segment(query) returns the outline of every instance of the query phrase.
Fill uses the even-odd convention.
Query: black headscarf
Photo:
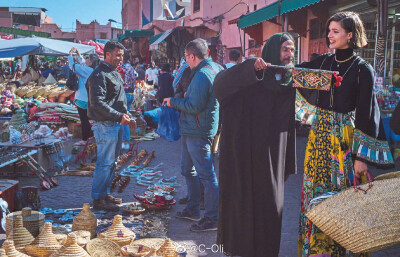
[[[265,62],[270,63],[274,65],[282,65],[280,58],[281,45],[285,42],[289,40],[294,41],[292,36],[288,32],[279,33],[275,34],[269,38],[264,47],[262,51],[262,57]],[[280,70],[269,68],[265,70],[263,84],[267,87],[272,89],[273,88],[277,90],[282,86],[288,86],[292,81],[291,71],[285,70]],[[276,80],[275,73],[282,73],[282,80]]]

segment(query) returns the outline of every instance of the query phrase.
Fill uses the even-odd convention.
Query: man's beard
[[[292,75],[292,71],[291,69],[279,68],[278,71],[278,73],[280,73],[282,78],[281,81],[287,81],[289,77],[293,76]],[[292,67],[294,67],[293,63],[293,59],[295,58],[286,58],[281,61],[281,66]]]

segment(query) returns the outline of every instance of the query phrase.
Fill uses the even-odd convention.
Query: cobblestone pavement
[[[285,186],[285,203],[283,217],[280,257],[293,257],[297,256],[297,235],[301,185],[303,162],[306,140],[304,137],[299,137],[297,141],[298,159],[298,174],[290,176]],[[90,194],[92,178],[88,177],[82,177],[62,176],[57,178],[61,185],[48,191],[41,191],[41,201],[43,207],[60,208],[76,208],[81,207],[83,203],[91,202]],[[197,251],[191,251],[187,256],[225,256],[224,254],[218,253],[219,247],[215,245],[216,239],[216,232],[209,232],[197,233],[189,231],[191,222],[174,218],[176,212],[183,209],[183,205],[178,204],[169,211],[170,220],[169,225],[168,236],[189,249],[197,248]],[[154,141],[140,142],[139,149],[155,150],[156,157],[152,161],[151,165],[163,163],[162,169],[164,172],[163,178],[168,178],[172,176],[177,176],[179,185],[174,198],[178,199],[186,195],[186,189],[183,178],[180,174],[180,141],[172,143],[167,142],[161,138]],[[128,202],[133,201],[132,193],[142,193],[146,188],[136,185],[133,180],[125,190],[123,194],[115,195],[122,198],[124,202]],[[371,254],[374,257],[389,257],[400,256],[400,245]],[[20,178],[20,186],[31,185],[39,185],[37,178]],[[374,170],[373,169],[373,176],[383,172]],[[201,244],[200,253],[198,248]],[[204,248],[213,248],[207,250]]]

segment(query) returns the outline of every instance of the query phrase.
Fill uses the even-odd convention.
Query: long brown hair
[[[349,43],[349,48],[356,49],[364,47],[367,43],[367,39],[363,23],[360,18],[358,14],[354,12],[340,12],[335,14],[329,18],[326,24],[326,42],[329,48],[330,43],[328,36],[329,30],[329,26],[332,21],[339,22],[343,28],[347,33],[352,32],[352,37]]]

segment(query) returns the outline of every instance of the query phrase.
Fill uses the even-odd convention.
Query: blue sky
[[[89,23],[95,19],[102,25],[108,24],[108,19],[112,19],[118,22],[122,22],[121,14],[122,4],[122,0],[48,0],[0,0],[0,7],[38,7],[47,9],[46,14],[53,19],[53,23],[57,23],[65,31],[71,31],[76,29],[76,19],[83,23]],[[113,23],[113,27],[121,27],[120,24]]]

